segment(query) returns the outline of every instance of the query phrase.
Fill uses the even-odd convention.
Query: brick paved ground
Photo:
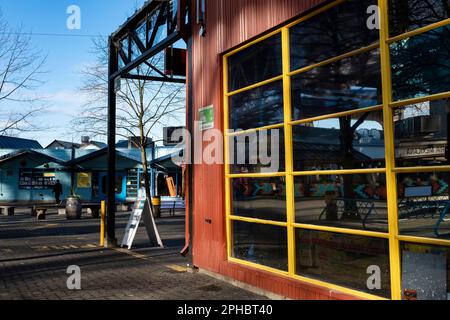
[[[110,250],[97,247],[98,241],[99,220],[86,217],[79,221],[68,221],[58,215],[48,215],[46,221],[39,221],[29,216],[28,212],[19,212],[13,217],[0,216],[0,300],[23,299],[49,299],[64,300],[69,299],[86,300],[99,299],[104,300],[115,299],[163,299],[178,300],[182,299],[195,300],[263,299],[264,298],[237,288],[202,274],[186,272],[187,259],[178,254],[183,244],[184,221],[182,216],[163,217],[157,224],[166,247],[165,249],[146,249],[146,235],[143,225],[139,230],[135,241],[136,247],[132,252],[125,250]],[[66,270],[69,265],[80,265],[82,276],[81,291],[69,291],[66,285],[67,277]],[[117,237],[121,239],[128,217],[127,213],[119,213],[117,221]]]

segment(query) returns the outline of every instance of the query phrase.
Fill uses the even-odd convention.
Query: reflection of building
[[[401,166],[407,166],[409,162],[415,165],[432,165],[447,164],[447,158],[446,149],[448,145],[449,132],[448,131],[448,122],[449,112],[447,104],[443,101],[429,102],[416,104],[396,112],[396,122],[395,126],[396,132],[396,142],[397,146],[396,153],[396,158]]]
[[[294,150],[294,167],[296,171],[330,170],[334,169],[345,168],[345,156],[344,147],[339,137],[342,130],[334,128],[317,128],[310,126],[301,126],[294,130],[294,136],[293,140]],[[361,167],[374,168],[383,166],[385,156],[383,132],[374,129],[372,130],[362,129],[355,132],[354,138],[351,142],[352,167]]]

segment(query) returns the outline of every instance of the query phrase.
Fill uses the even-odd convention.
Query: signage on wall
[[[407,158],[411,158],[432,157],[445,156],[446,145],[440,144],[433,145],[421,146],[416,146],[400,147],[397,152],[397,158],[401,158],[403,159]]]
[[[212,105],[199,109],[200,131],[204,131],[215,128],[214,127],[214,107],[215,106]]]
[[[92,179],[90,178],[92,177],[91,173],[78,173],[77,176],[77,187],[80,188],[91,188],[92,185],[91,184]]]

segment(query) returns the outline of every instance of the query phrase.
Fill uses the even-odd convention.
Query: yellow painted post
[[[388,42],[389,36],[389,28],[387,0],[378,0],[380,15],[380,49],[382,77],[383,103],[383,113],[385,136],[386,168],[387,193],[388,207],[389,233],[390,263],[391,285],[391,298],[394,300],[402,300],[401,284],[400,247],[398,237],[399,232],[398,227],[397,186],[395,167],[395,148],[394,137],[393,112],[390,106],[392,98],[391,76],[390,57],[390,51]]]
[[[233,254],[231,236],[232,238],[232,227],[230,217],[232,215],[231,208],[231,188],[229,160],[230,155],[229,144],[232,138],[228,135],[229,127],[229,110],[228,83],[228,59],[225,55],[223,58],[223,91],[224,89],[223,102],[224,134],[224,155],[225,177],[224,185],[225,189],[225,206],[226,226],[227,248],[227,254],[228,258],[232,258],[232,252]]]
[[[294,177],[293,173],[294,169],[293,164],[293,142],[292,125],[289,123],[292,121],[291,108],[291,98],[290,55],[290,50],[289,29],[286,27],[282,29],[282,49],[283,71],[283,90],[284,112],[285,155],[286,177],[287,224],[288,252],[288,271],[291,276],[295,275],[296,269],[295,229],[294,225],[295,221]]]
[[[106,201],[102,201],[101,204],[101,215],[100,234],[100,247],[104,247],[105,243],[105,225],[106,207]]]

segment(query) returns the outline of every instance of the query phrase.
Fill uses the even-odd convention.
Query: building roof
[[[0,164],[7,162],[26,155],[29,156],[36,158],[41,158],[45,160],[46,161],[56,163],[62,165],[64,164],[64,161],[43,153],[38,150],[33,150],[29,149],[27,150],[23,149],[21,150],[16,150],[10,153],[0,156]]]
[[[87,153],[84,155],[77,157],[73,160],[67,162],[67,166],[73,165],[77,165],[83,162],[91,160],[101,156],[107,155],[108,149],[104,148],[102,149]],[[117,149],[116,152],[117,156],[134,161],[139,162],[141,161],[140,151],[139,150],[127,149]]]
[[[90,142],[82,144],[81,145],[79,149],[84,150],[89,150],[98,149],[96,150],[102,149],[107,147],[107,144],[103,143],[104,142],[94,141],[90,141]]]
[[[66,149],[70,149],[74,147],[75,148],[80,148],[81,145],[77,143],[75,143],[59,140],[55,140],[47,146],[46,149],[51,149],[56,147],[52,146],[53,145],[59,145],[63,148]]]
[[[166,155],[156,159],[150,162],[149,165],[153,168],[167,170],[176,170],[180,168],[180,166],[172,161],[176,157],[182,157],[184,154],[184,150],[178,150],[178,151],[171,154]]]
[[[42,147],[40,143],[35,140],[25,139],[14,137],[4,136],[0,136],[0,149],[42,149]]]

